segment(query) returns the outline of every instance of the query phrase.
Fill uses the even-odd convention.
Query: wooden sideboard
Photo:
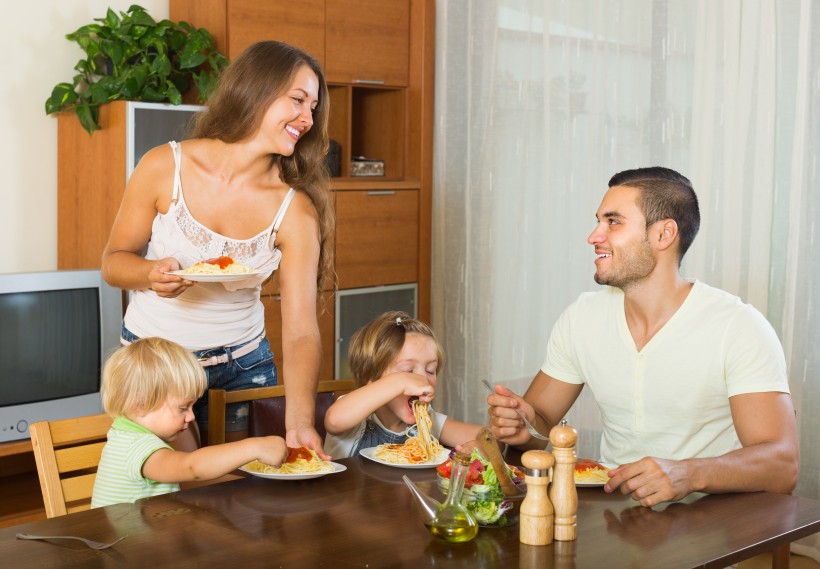
[[[12,442],[0,443],[0,528],[21,523],[42,519],[46,517],[30,439]]]

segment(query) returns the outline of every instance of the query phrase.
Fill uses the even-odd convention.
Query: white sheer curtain
[[[549,331],[560,312],[582,292],[594,288],[592,249],[585,241],[610,175],[636,166],[663,165],[679,170],[692,180],[701,202],[702,228],[684,263],[683,274],[735,293],[764,312],[780,334],[790,364],[790,381],[800,423],[802,462],[798,493],[820,499],[820,419],[816,412],[820,387],[820,359],[810,348],[820,337],[820,321],[812,308],[820,303],[820,263],[812,256],[820,202],[816,191],[820,143],[820,9],[810,0],[498,0],[438,0],[433,235],[433,324],[444,344],[448,362],[443,373],[439,405],[452,416],[482,423],[486,417],[485,395],[478,380],[484,377],[522,392],[542,363]],[[580,431],[579,454],[596,456],[599,437],[598,411],[585,392],[567,419]],[[817,553],[820,541],[804,541]]]

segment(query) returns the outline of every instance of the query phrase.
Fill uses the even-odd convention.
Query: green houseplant
[[[181,104],[183,94],[193,85],[197,86],[200,103],[205,100],[214,87],[220,70],[227,66],[227,59],[215,48],[211,34],[206,29],[197,29],[187,22],[155,21],[141,6],[133,5],[119,15],[109,8],[106,16],[67,35],[68,40],[77,42],[87,55],[73,67],[78,73],[71,83],[58,83],[45,103],[46,114],[74,109],[84,129],[90,134],[101,127],[98,121],[100,105],[119,99]]]

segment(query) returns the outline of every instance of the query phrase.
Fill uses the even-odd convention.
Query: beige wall
[[[57,203],[57,124],[55,118],[45,115],[44,104],[54,85],[60,82],[70,82],[75,74],[73,67],[83,54],[76,44],[65,39],[64,35],[105,16],[108,6],[119,13],[135,3],[143,7],[157,20],[168,18],[168,0],[24,0],[3,5],[5,14],[0,32],[0,51],[3,55],[0,84],[0,226],[0,272],[55,270],[57,263]]]

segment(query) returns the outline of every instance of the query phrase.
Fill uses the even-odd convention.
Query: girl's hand
[[[427,377],[412,373],[399,372],[391,375],[397,375],[403,382],[403,395],[412,397],[415,396],[426,403],[430,403],[433,399],[435,395],[435,387],[428,381]]]
[[[288,450],[284,438],[277,436],[267,436],[257,438],[257,460],[263,463],[276,467],[280,467],[288,455]]]
[[[180,269],[180,264],[176,259],[168,257],[155,262],[153,267],[149,273],[148,277],[150,284],[150,288],[156,292],[158,296],[165,298],[175,298],[190,287],[195,285],[195,282],[188,280],[176,275],[165,274],[168,272]]]

